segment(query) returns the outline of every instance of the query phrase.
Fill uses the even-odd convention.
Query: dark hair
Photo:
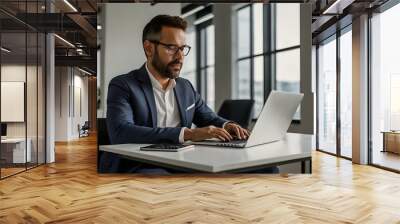
[[[160,35],[162,27],[166,26],[168,27],[172,27],[181,29],[186,32],[187,23],[185,20],[178,16],[162,15],[158,15],[153,18],[152,18],[150,22],[147,23],[143,30],[142,38],[142,42],[143,44],[145,40],[154,40],[159,41],[160,39]]]

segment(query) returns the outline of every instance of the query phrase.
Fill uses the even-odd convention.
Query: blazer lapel
[[[182,87],[180,84],[179,80],[176,80],[176,85],[174,88],[174,92],[175,96],[179,109],[181,121],[181,126],[183,127],[187,127],[186,114],[185,105],[183,97],[184,97],[184,92]]]
[[[148,103],[152,118],[152,123],[153,127],[157,127],[157,112],[155,100],[153,91],[150,79],[148,76],[147,70],[146,69],[144,64],[139,70],[138,78],[142,83],[142,85],[141,86],[144,92],[147,102]]]

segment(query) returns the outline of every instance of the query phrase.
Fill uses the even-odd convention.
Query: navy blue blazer
[[[181,123],[180,127],[164,127],[166,128],[157,127],[157,111],[151,82],[144,64],[140,69],[132,71],[126,74],[115,77],[109,83],[107,103],[107,126],[111,144],[138,143],[179,143],[179,135],[182,127],[190,128],[193,122],[198,127],[202,127],[210,125],[221,127],[227,120],[216,115],[206,104],[201,97],[195,90],[189,81],[181,77],[176,78],[176,85],[174,91],[180,115]]]

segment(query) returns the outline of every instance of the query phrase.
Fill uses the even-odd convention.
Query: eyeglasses
[[[153,40],[148,40],[151,42],[156,43],[154,44],[159,44],[163,46],[164,46],[167,51],[168,54],[175,55],[180,49],[183,53],[185,57],[186,56],[189,54],[191,47],[187,45],[184,45],[180,47],[176,45],[172,44],[168,44]]]

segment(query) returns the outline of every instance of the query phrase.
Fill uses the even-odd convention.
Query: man
[[[205,103],[189,81],[179,76],[185,57],[190,52],[190,46],[186,45],[185,39],[186,21],[177,16],[157,15],[145,27],[143,31],[142,42],[147,61],[142,67],[127,74],[118,76],[112,79],[109,85],[107,104],[107,123],[111,144],[136,143],[182,143],[187,140],[196,141],[212,138],[218,138],[224,141],[230,141],[235,137],[239,139],[247,139],[249,135],[248,131],[237,124],[216,115]],[[123,159],[114,154],[106,153],[101,160],[100,170],[107,172],[122,172],[165,173],[164,169]],[[193,122],[198,128],[191,128]]]

